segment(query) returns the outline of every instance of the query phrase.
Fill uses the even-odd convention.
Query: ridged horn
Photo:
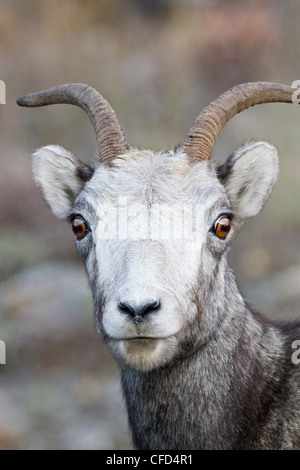
[[[93,88],[87,85],[79,83],[67,84],[36,93],[23,96],[17,99],[17,104],[21,106],[32,107],[36,107],[54,104],[72,104],[80,107],[87,112],[92,122],[95,131],[98,144],[100,161],[103,162],[111,161],[116,157],[126,152],[129,148],[119,122],[115,113],[108,102]]]
[[[184,140],[183,149],[188,156],[195,159],[206,160],[210,160],[213,147],[219,134],[228,121],[237,114],[250,107],[259,104],[274,102],[281,102],[292,103],[292,94],[296,91],[292,87],[275,83],[263,82],[251,82],[236,86],[227,91],[209,104],[200,114]]]

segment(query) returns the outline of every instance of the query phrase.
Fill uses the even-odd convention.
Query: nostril
[[[135,311],[133,307],[131,307],[131,306],[128,302],[124,302],[120,301],[118,304],[119,309],[124,313],[131,315],[135,315]]]
[[[154,300],[146,303],[145,303],[141,309],[141,311],[140,315],[143,316],[144,316],[158,310],[160,306],[160,302],[158,300]]]
[[[160,308],[160,301],[153,299],[147,299],[147,300],[138,304],[134,302],[124,301],[119,301],[118,306],[121,312],[130,316],[134,319],[135,322],[140,322],[145,316],[155,312]]]

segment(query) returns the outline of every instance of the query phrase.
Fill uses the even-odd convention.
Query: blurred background
[[[77,255],[70,227],[52,215],[32,181],[30,155],[39,146],[58,143],[72,149],[83,161],[92,162],[97,156],[96,139],[89,119],[83,111],[70,105],[36,109],[20,109],[15,103],[17,96],[70,82],[83,82],[94,86],[111,103],[119,118],[129,143],[154,149],[169,148],[182,141],[201,109],[225,90],[241,82],[264,80],[290,84],[300,78],[300,3],[296,0],[221,0],[58,0],[0,0],[0,79],[6,82],[6,104],[0,105],[0,340],[5,341],[7,349],[7,365],[0,365],[0,449],[131,449],[131,444],[120,387],[118,369],[98,337],[93,324],[92,304],[83,266]],[[270,104],[248,110],[231,120],[221,134],[214,151],[214,158],[223,160],[247,139],[264,139],[277,146],[280,156],[280,179],[270,200],[260,215],[248,222],[233,247],[230,258],[243,294],[254,308],[276,318],[295,319],[300,311],[300,213],[299,209],[300,183],[299,135],[300,111],[296,105]]]

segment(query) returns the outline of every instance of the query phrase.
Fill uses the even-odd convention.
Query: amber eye
[[[217,237],[221,239],[225,239],[229,233],[231,229],[231,220],[229,216],[227,215],[221,215],[216,221],[214,225],[214,231]]]
[[[84,238],[88,231],[86,223],[82,217],[80,216],[75,216],[73,220],[72,221],[72,229],[74,234],[78,240]]]

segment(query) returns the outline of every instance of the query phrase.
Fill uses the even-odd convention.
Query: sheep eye
[[[218,238],[223,239],[225,239],[229,233],[231,229],[231,220],[229,216],[227,215],[221,215],[216,221],[214,225],[214,232]]]
[[[75,216],[73,220],[72,221],[72,229],[74,234],[78,240],[81,240],[83,238],[84,238],[88,231],[87,225],[84,219],[80,216]]]

